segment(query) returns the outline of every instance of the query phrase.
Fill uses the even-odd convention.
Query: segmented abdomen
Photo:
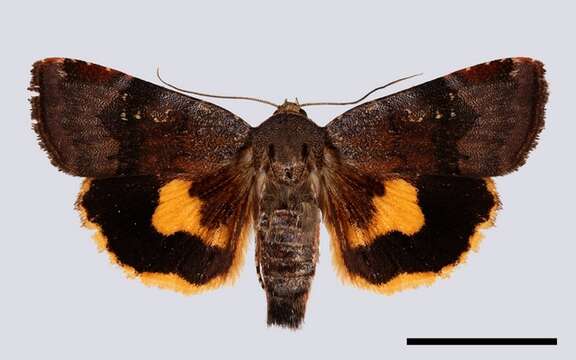
[[[314,273],[318,255],[319,212],[317,208],[304,203],[295,210],[280,209],[261,214],[257,237],[257,265],[261,283],[267,294],[268,304],[268,323],[292,327],[298,327],[303,319],[308,295]]]

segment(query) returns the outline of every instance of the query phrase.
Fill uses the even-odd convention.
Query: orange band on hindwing
[[[191,181],[175,179],[160,188],[158,205],[154,212],[152,219],[152,223],[155,229],[160,233],[167,236],[175,233],[179,231],[183,231],[200,238],[206,245],[224,248],[228,245],[230,238],[230,231],[226,225],[221,225],[217,228],[211,229],[202,225],[202,213],[203,201],[199,198],[189,194],[192,183]]]
[[[419,231],[425,223],[424,215],[418,204],[417,188],[402,178],[384,181],[385,195],[376,197],[372,201],[375,211],[371,220],[368,226],[362,228],[353,225],[347,228],[347,237],[349,245],[353,247],[364,246],[371,244],[377,237],[393,231],[398,231],[407,235],[411,235]]]

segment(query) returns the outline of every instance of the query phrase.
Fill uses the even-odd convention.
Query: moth
[[[332,257],[338,274],[349,283],[385,294],[429,283],[449,273],[478,244],[481,229],[492,224],[500,203],[491,177],[508,174],[523,165],[544,125],[544,106],[548,98],[543,63],[529,58],[508,58],[484,63],[354,107],[321,128],[313,122],[299,104],[286,101],[262,124],[254,128],[224,108],[98,65],[65,58],[50,58],[34,63],[30,90],[38,93],[31,99],[34,128],[53,165],[66,173],[86,178],[76,202],[85,226],[95,230],[98,247],[108,252],[115,263],[142,282],[191,294],[218,287],[237,278],[251,229],[255,232],[257,273],[267,298],[267,324],[298,328],[302,323],[317,261],[321,216],[331,236]]]

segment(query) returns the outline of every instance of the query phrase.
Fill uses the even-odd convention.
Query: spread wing
[[[69,174],[92,178],[183,173],[194,176],[210,173],[234,159],[245,145],[250,132],[250,126],[231,113],[213,104],[183,95],[105,67],[77,60],[58,58],[49,58],[33,64],[31,90],[39,93],[32,100],[32,114],[41,144],[48,153],[54,165]]]
[[[518,168],[525,160],[544,124],[544,105],[547,99],[547,90],[542,63],[528,58],[508,58],[474,66],[400,92],[367,103],[354,108],[335,119],[326,126],[329,141],[337,150],[339,157],[344,161],[368,173],[376,175],[393,173],[406,174],[450,175],[486,177],[506,174]]]
[[[31,89],[39,94],[32,98],[32,114],[40,141],[55,166],[69,174],[86,177],[77,205],[86,226],[96,230],[96,239],[101,249],[107,251],[113,260],[133,276],[139,277],[143,282],[190,293],[212,288],[234,278],[241,263],[251,219],[250,205],[252,193],[251,150],[249,145],[250,127],[242,120],[218,106],[171,91],[108,68],[72,59],[50,58],[33,64]]]
[[[129,276],[138,278],[147,285],[153,285],[190,294],[213,288],[234,280],[243,261],[251,221],[249,209],[251,200],[251,183],[238,168],[226,168],[213,175],[192,181],[179,178],[163,178],[156,176],[131,176],[85,180],[77,204],[85,226],[96,231],[95,238],[100,250],[106,251],[114,262],[124,269]]]
[[[322,209],[325,221],[332,239],[333,259],[337,270],[342,279],[355,285],[387,294],[425,284],[431,284],[436,278],[447,275],[457,265],[464,261],[469,251],[476,248],[481,237],[481,230],[492,225],[499,205],[498,197],[491,179],[427,175],[411,177],[395,175],[377,180],[368,175],[355,172],[350,173],[341,170],[337,173],[327,170],[325,181],[330,183],[322,195]]]
[[[453,269],[479,241],[481,229],[492,224],[499,204],[497,193],[489,177],[509,173],[522,165],[544,124],[544,107],[547,97],[543,66],[540,62],[524,58],[513,58],[494,61],[465,69],[398,93],[358,106],[332,121],[326,128],[328,143],[325,152],[322,182],[321,207],[332,238],[332,246],[335,263],[340,274],[356,285],[387,293],[431,282]]]

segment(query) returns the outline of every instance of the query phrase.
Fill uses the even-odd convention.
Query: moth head
[[[302,116],[307,117],[307,113],[302,109],[297,99],[296,98],[295,102],[290,102],[286,99],[283,104],[279,105],[274,113],[275,114],[286,113],[290,113],[297,114]]]
[[[297,185],[307,180],[311,171],[317,166],[316,162],[322,150],[324,136],[322,130],[304,115],[299,112],[288,112],[278,111],[254,131],[254,149],[259,160],[259,167],[265,172],[268,179],[275,182],[288,185]]]

